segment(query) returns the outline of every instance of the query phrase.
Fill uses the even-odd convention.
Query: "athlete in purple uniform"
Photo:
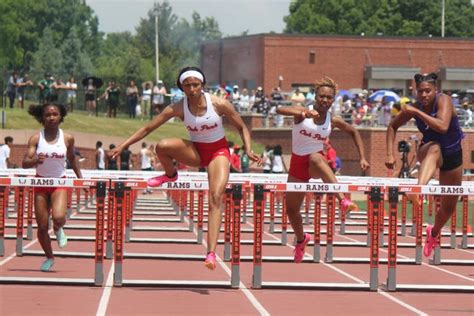
[[[417,99],[416,106],[404,105],[400,114],[394,118],[387,128],[387,158],[386,165],[389,169],[393,169],[395,162],[393,145],[397,129],[414,117],[416,124],[423,137],[422,141],[417,154],[417,158],[421,163],[418,180],[418,185],[426,185],[439,168],[439,185],[462,185],[462,171],[463,167],[461,142],[464,135],[459,125],[459,121],[451,99],[448,95],[438,93],[436,85],[437,75],[432,73],[423,75],[418,74],[414,77],[416,85]],[[443,227],[456,209],[456,204],[459,197],[454,195],[443,195],[441,199],[440,211],[436,214],[434,225],[426,227],[427,239],[424,248],[424,256],[430,256],[438,241],[438,237]]]

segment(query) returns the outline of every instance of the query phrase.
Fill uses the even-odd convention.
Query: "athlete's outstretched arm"
[[[409,112],[401,111],[396,117],[392,119],[387,128],[386,137],[387,155],[385,164],[388,169],[394,169],[395,164],[394,149],[394,142],[398,128],[403,125],[407,123],[414,116],[408,113]]]
[[[258,155],[254,154],[251,148],[251,139],[250,134],[245,124],[241,118],[238,112],[236,112],[232,105],[227,101],[223,99],[217,97],[211,96],[211,100],[217,111],[218,115],[224,115],[229,121],[238,131],[242,140],[245,152],[251,160],[256,162],[260,164],[261,159]]]
[[[344,121],[340,116],[334,116],[330,119],[333,126],[338,128],[347,133],[351,136],[355,144],[359,154],[360,158],[360,164],[362,171],[367,169],[371,166],[366,159],[364,146],[360,134],[357,129],[353,126]]]
[[[168,106],[158,115],[154,119],[138,130],[126,140],[109,153],[110,157],[114,159],[127,147],[139,141],[173,117],[179,117],[183,118],[183,112],[182,108],[183,104],[181,100],[180,102]]]
[[[439,133],[445,134],[448,130],[454,110],[451,97],[441,94],[438,99],[438,109],[436,115],[432,116],[415,107],[410,105],[406,105],[402,107],[402,113],[407,113],[412,116],[416,116],[425,122],[430,128]]]
[[[281,115],[290,116],[294,116],[294,120],[295,124],[296,124],[300,123],[303,119],[308,118],[314,118],[319,117],[319,113],[315,110],[310,110],[300,105],[295,105],[293,106],[281,106],[277,108],[276,112]]]

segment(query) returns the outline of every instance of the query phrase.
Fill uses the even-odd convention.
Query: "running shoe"
[[[216,257],[215,252],[209,252],[207,255],[204,263],[207,268],[211,270],[214,270],[216,267]]]
[[[53,258],[49,258],[43,262],[40,268],[41,271],[43,272],[47,272],[51,271],[54,264],[54,260]]]
[[[433,226],[429,225],[428,225],[426,229],[426,236],[427,234],[426,242],[423,249],[423,252],[426,257],[429,257],[431,254],[433,250],[438,244],[438,238],[432,236],[432,232]]]
[[[340,210],[346,214],[354,210],[358,210],[358,206],[349,199],[347,198],[343,198],[340,202],[339,206]]]
[[[63,228],[61,226],[55,233],[58,244],[59,247],[62,248],[66,247],[68,240],[66,235],[64,232]]]
[[[162,185],[163,183],[168,182],[173,182],[177,180],[178,176],[177,172],[176,172],[174,177],[170,177],[165,174],[155,177],[148,179],[147,182],[148,186],[153,187],[157,187]]]
[[[310,240],[310,235],[306,233],[305,232],[303,241],[300,242],[295,245],[294,254],[294,262],[297,263],[301,263],[303,259],[305,252],[305,248],[308,243]]]

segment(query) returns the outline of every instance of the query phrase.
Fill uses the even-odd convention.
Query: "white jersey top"
[[[148,154],[148,149],[146,148],[142,148],[141,151],[141,169],[148,169],[152,167],[151,162],[151,160]]]
[[[6,160],[9,159],[10,155],[10,149],[8,145],[6,144],[2,145],[0,145],[0,170],[3,169],[7,169],[8,166],[7,165]]]
[[[292,131],[292,150],[294,154],[301,155],[307,155],[313,153],[322,151],[324,148],[324,142],[329,136],[331,132],[331,116],[328,111],[325,122],[321,125],[315,124],[312,118],[306,119],[299,123],[294,125]]]
[[[52,143],[47,142],[44,136],[44,130],[41,130],[39,140],[36,151],[37,155],[41,153],[45,155],[45,158],[42,164],[38,164],[36,167],[36,172],[39,176],[44,177],[48,177],[59,178],[65,176],[65,167],[67,148],[64,139],[64,135],[62,129],[58,129],[58,138]]]
[[[96,150],[99,151],[99,156],[97,157],[96,158],[97,167],[101,169],[105,169],[105,152],[103,148],[101,147]]]
[[[284,170],[283,164],[283,160],[282,156],[278,155],[275,155],[273,160],[272,171],[273,172],[278,173],[282,173]]]
[[[152,91],[151,87],[150,89],[144,89],[142,93],[142,99],[143,101],[147,101],[151,100]]]
[[[212,104],[210,96],[208,93],[204,93],[207,106],[207,110],[205,114],[201,116],[194,116],[189,110],[187,98],[183,98],[184,123],[190,135],[191,141],[195,142],[210,143],[223,139],[225,135],[222,119],[216,112]]]
[[[71,90],[66,90],[67,96],[69,98],[74,98],[76,97],[77,83],[67,82],[65,87],[72,88]]]

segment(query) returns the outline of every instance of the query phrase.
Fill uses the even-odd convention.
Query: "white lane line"
[[[0,266],[2,266],[11,260],[16,257],[16,252],[14,252],[8,257],[1,261],[0,262]],[[24,250],[27,249],[33,245],[37,242],[38,242],[38,239],[35,239],[23,247]]]
[[[103,287],[103,291],[101,297],[98,307],[96,315],[98,316],[102,316],[106,314],[106,313],[110,298],[113,287],[114,266],[114,262],[112,260],[112,264],[108,275],[107,278],[105,286]]]
[[[239,288],[259,313],[264,316],[269,316],[270,314],[263,306],[258,300],[245,285],[242,281],[239,284]],[[219,256],[216,253],[217,262],[230,278],[231,278],[231,271]],[[207,243],[204,239],[203,241],[203,245],[207,250]],[[195,227],[193,229],[194,234],[197,236],[197,231]],[[189,221],[187,217],[185,217],[185,221],[189,226]]]
[[[379,290],[377,292],[388,299],[398,304],[415,313],[418,315],[422,316],[426,316],[429,315],[425,313],[408,304],[407,304],[401,300],[394,297],[386,292]]]
[[[377,292],[385,297],[398,304],[410,310],[419,315],[429,315],[417,309],[413,306],[408,304],[403,301],[384,291],[378,290]],[[456,273],[433,266],[422,262],[422,265],[442,271],[456,276],[462,278],[473,281],[471,279],[463,276]],[[354,242],[358,242],[358,240],[349,237],[345,235],[342,235],[338,234],[338,236],[340,236],[346,239]],[[409,257],[404,256],[397,253],[397,256],[404,259],[409,259]],[[387,253],[388,253],[388,251],[384,249],[380,248],[380,251]]]
[[[357,278],[358,277],[353,276],[338,268],[332,265],[328,264],[323,261],[320,260],[319,263],[343,275],[352,280],[361,284],[362,284],[366,283],[364,281]],[[265,231],[264,230],[264,234],[273,238],[276,240],[281,241],[281,239]],[[286,246],[287,246],[293,249],[296,248],[292,245],[287,243]],[[311,257],[312,257],[310,254],[306,253],[305,254],[307,255]],[[249,223],[246,224],[248,224],[253,227],[253,225]]]
[[[464,279],[468,281],[474,282],[474,278],[470,278],[459,274],[448,270],[443,269],[433,265],[427,264],[423,262],[422,261],[422,265],[432,268],[454,276],[460,278]]]
[[[378,293],[394,302],[407,309],[416,313],[416,314],[425,316],[426,314],[420,311],[413,306],[410,305],[400,300],[385,292],[378,290],[377,289],[377,293]],[[337,272],[361,284],[367,283],[363,281],[352,275],[324,262],[320,260],[319,262],[323,264],[325,266],[332,269]],[[280,240],[282,240],[275,236],[265,231],[264,230],[264,234],[270,236],[275,239]],[[286,245],[289,247],[294,249],[294,246],[291,245],[287,243]],[[305,253],[305,255],[312,257],[309,253]],[[358,241],[356,240],[352,240],[351,238],[347,238],[353,241]],[[252,226],[254,226],[252,224],[248,223],[246,223]]]
[[[428,264],[422,261],[421,265],[434,269],[438,270],[456,277],[469,281],[474,282],[474,278],[470,278],[460,274],[447,270],[444,269],[434,265]],[[338,235],[345,238],[351,241],[358,242],[358,240],[353,239],[344,235]],[[397,253],[397,256],[404,259],[410,259],[410,257],[407,257],[403,255]],[[388,253],[388,251],[380,247],[380,251],[383,252]]]
[[[457,248],[459,249],[455,249],[457,250],[471,254],[474,254],[474,251],[472,251],[467,249]]]
[[[16,257],[16,252],[14,252],[8,257],[1,261],[0,262],[0,266],[2,266],[11,260]],[[33,245],[37,242],[38,242],[38,240],[37,238],[33,240],[30,243],[26,244],[23,248],[24,251]],[[72,217],[72,215],[77,213],[77,211],[74,211],[71,215]],[[50,233],[54,230],[50,229],[52,230],[49,230],[49,234]],[[84,209],[84,207],[81,207],[81,209]]]

